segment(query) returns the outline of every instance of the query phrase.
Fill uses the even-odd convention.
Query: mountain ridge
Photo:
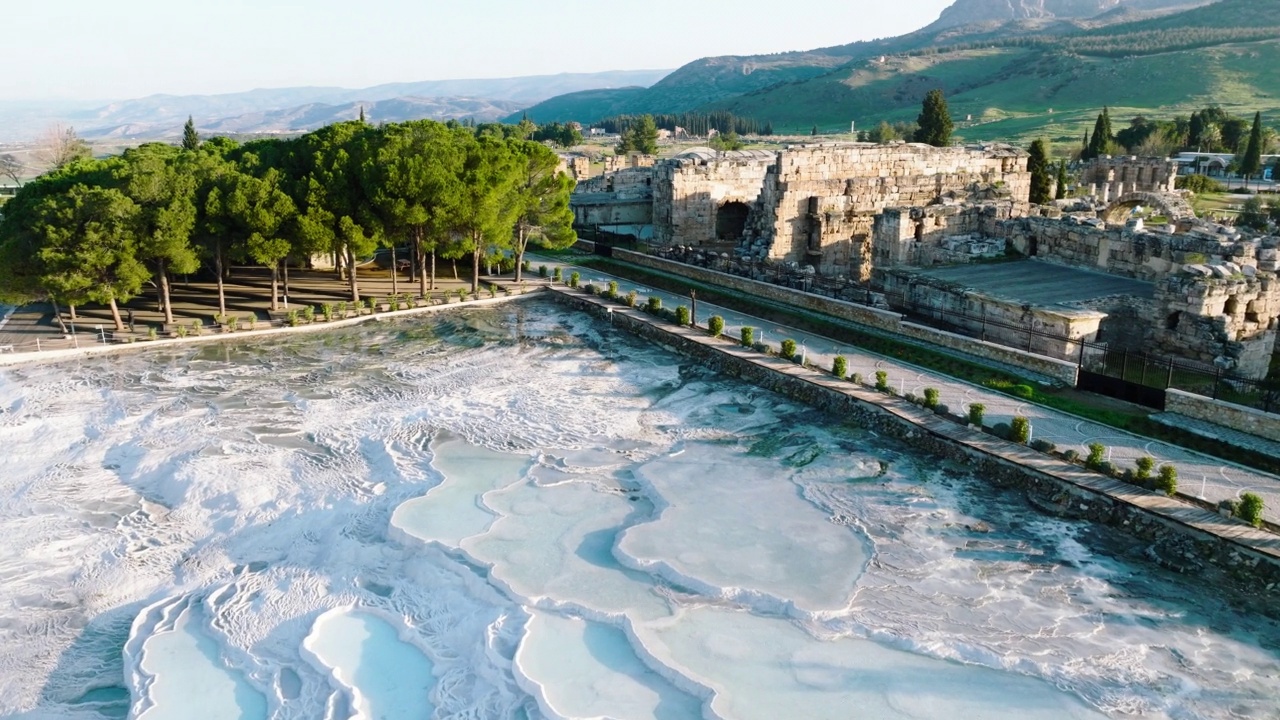
[[[956,44],[1005,43],[1019,39],[1065,37],[1115,25],[1167,17],[1223,0],[956,0],[935,23],[905,35],[819,49],[758,56],[725,56],[699,59],[680,68],[648,88],[604,96],[593,91],[555,97],[524,110],[536,122],[576,120],[589,123],[611,115],[680,112],[728,109],[738,112],[753,112],[755,120],[778,122],[771,109],[739,100],[809,82],[820,82],[822,77],[877,60]],[[831,118],[812,118],[822,124],[831,124]],[[796,120],[790,129],[802,129],[800,123]]]
[[[625,70],[594,73],[567,73],[507,78],[446,80],[387,83],[359,89],[319,86],[255,89],[241,92],[204,95],[159,94],[90,105],[84,103],[16,102],[0,103],[0,141],[32,140],[53,123],[72,125],[84,137],[167,137],[191,115],[201,127],[210,128],[222,122],[261,113],[282,117],[309,105],[341,106],[356,103],[372,104],[400,98],[431,99],[442,114],[434,119],[474,117],[489,122],[522,107],[556,95],[590,89],[648,85],[669,74],[670,70]],[[468,110],[476,100],[487,101],[487,106],[473,113]],[[247,127],[243,132],[276,131],[266,127],[256,130]],[[451,103],[458,107],[452,111],[443,109]]]

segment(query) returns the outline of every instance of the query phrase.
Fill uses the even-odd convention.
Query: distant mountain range
[[[451,80],[385,84],[368,88],[305,87],[255,90],[233,94],[180,96],[160,95],[108,103],[36,103],[0,102],[0,143],[33,139],[53,121],[72,125],[85,138],[164,138],[178,135],[188,116],[193,117],[202,131],[224,133],[274,133],[310,130],[338,120],[356,118],[362,105],[370,119],[387,122],[414,119],[472,118],[489,122],[553,96],[585,90],[649,85],[670,73],[669,69],[565,74],[497,79]]]

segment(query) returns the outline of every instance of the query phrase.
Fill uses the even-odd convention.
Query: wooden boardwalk
[[[930,433],[978,453],[1020,465],[1069,484],[1139,509],[1161,520],[1219,538],[1280,564],[1280,536],[1254,528],[1237,520],[1223,517],[1200,507],[1108,477],[1024,446],[1003,440],[944,418],[896,396],[884,394],[774,356],[769,356],[744,347],[732,340],[711,338],[705,331],[656,320],[637,309],[628,308],[582,292],[554,286],[551,291],[596,305],[606,312],[648,325],[670,334],[783,375],[851,397],[862,403],[879,408]]]

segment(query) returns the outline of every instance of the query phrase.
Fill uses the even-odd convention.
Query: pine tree
[[[358,120],[360,124],[365,124],[366,120],[365,112],[362,104],[359,109],[359,116]]]
[[[1066,190],[1069,180],[1067,166],[1067,161],[1063,160],[1058,165],[1057,172],[1055,198],[1057,200],[1065,199],[1066,195]]]
[[[1262,128],[1260,111],[1255,116],[1245,153],[1240,161],[1239,172],[1246,177],[1246,188],[1250,177],[1261,171]]]
[[[193,117],[189,116],[184,128],[182,145],[183,149],[191,151],[197,150],[200,145],[200,138],[194,124]]]
[[[1089,151],[1090,145],[1090,134],[1087,128],[1084,134],[1083,143],[1081,151],[1081,158],[1086,160]]]
[[[1050,164],[1047,143],[1043,140],[1036,140],[1031,145],[1028,166],[1031,176],[1030,203],[1035,204],[1047,204],[1051,198],[1051,189]]]
[[[943,93],[941,89],[930,90],[924,100],[921,113],[918,118],[919,129],[915,135],[915,141],[928,144],[937,147],[945,147],[950,145],[954,125]]]

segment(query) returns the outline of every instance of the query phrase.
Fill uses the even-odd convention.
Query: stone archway
[[[1194,219],[1196,215],[1190,204],[1183,195],[1174,193],[1132,192],[1120,197],[1111,203],[1101,214],[1102,219],[1109,223],[1119,223],[1124,221],[1135,206],[1152,207],[1158,209],[1172,224],[1182,220]]]
[[[750,211],[750,207],[746,203],[738,201],[731,201],[720,205],[716,213],[716,226],[715,235],[717,240],[737,242],[744,236]]]

